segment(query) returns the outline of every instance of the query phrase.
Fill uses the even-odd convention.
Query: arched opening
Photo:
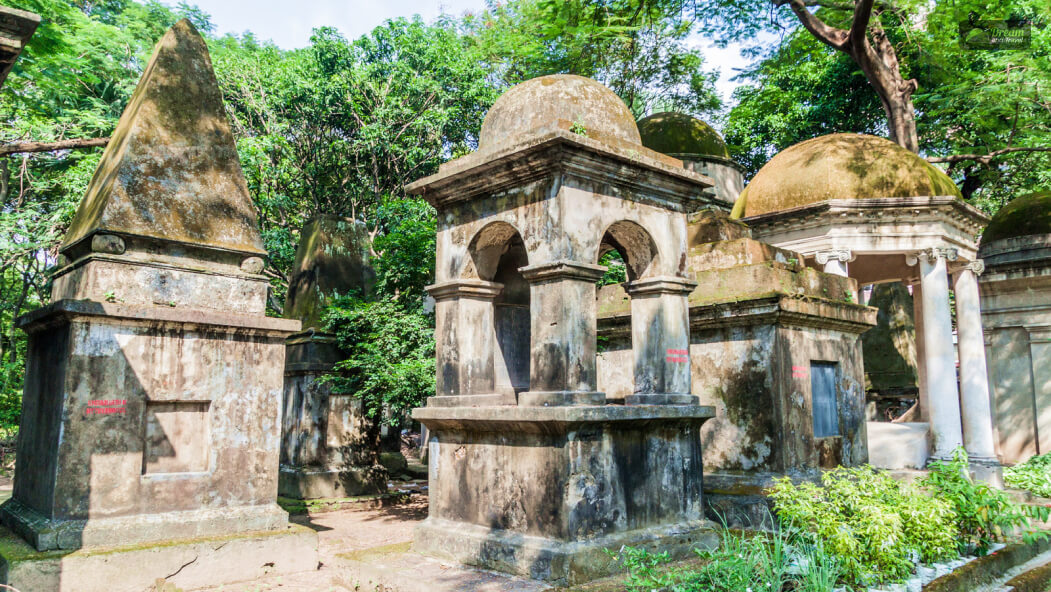
[[[469,271],[475,273],[479,279],[500,283],[504,286],[493,302],[493,329],[495,333],[496,352],[494,356],[494,382],[496,391],[502,393],[521,392],[529,389],[531,323],[530,310],[530,286],[518,269],[528,265],[528,255],[523,241],[517,230],[509,224],[498,221],[483,228],[471,243],[470,251],[471,259]]]
[[[618,221],[611,225],[603,235],[599,248],[599,261],[612,251],[616,251],[619,255],[624,264],[627,281],[633,281],[651,275],[656,266],[658,255],[657,247],[649,233],[640,225],[634,222],[626,221]]]
[[[598,263],[607,267],[607,271],[598,283],[597,301],[598,323],[598,389],[606,393],[607,399],[612,402],[621,402],[635,391],[635,357],[633,347],[631,299],[625,288],[627,283],[655,274],[658,253],[657,248],[649,233],[639,224],[628,221],[620,221],[611,225],[603,235],[598,252]]]

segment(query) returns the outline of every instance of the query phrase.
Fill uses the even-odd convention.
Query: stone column
[[[984,349],[984,343],[977,276],[984,270],[983,261],[971,262],[955,271],[954,276],[960,370],[962,424],[964,445],[972,461],[989,464],[997,463],[994,441],[987,368]]]
[[[820,251],[815,254],[815,261],[823,266],[823,272],[845,277],[848,276],[846,264],[854,260],[856,256],[848,249],[830,249],[832,250]]]
[[[929,405],[926,376],[926,368],[923,327],[923,316],[922,287],[918,280],[912,286],[912,291],[914,311],[913,317],[914,323],[914,342],[916,350],[917,374],[917,381],[919,412],[916,421],[929,422]]]
[[[631,298],[631,314],[635,385],[633,394],[626,397],[626,404],[697,404],[698,398],[691,394],[691,385],[689,351],[689,307],[688,296],[696,286],[696,282],[679,277],[667,276],[641,279],[628,285],[627,291]]]
[[[963,443],[959,400],[956,382],[955,361],[948,290],[947,260],[955,260],[957,256],[956,249],[936,248],[909,254],[906,261],[910,266],[919,263],[923,316],[924,359],[929,408],[928,413],[932,438],[932,458],[939,460],[950,459],[954,449]]]
[[[428,400],[428,406],[482,406],[514,404],[513,394],[496,393],[494,355],[497,350],[496,346],[493,301],[503,288],[502,284],[476,279],[461,279],[428,286],[427,291],[435,300],[436,328],[436,395]]]
[[[530,284],[531,322],[530,390],[519,395],[519,406],[604,405],[605,394],[597,391],[597,352],[596,283],[607,269],[603,266],[563,260],[520,268],[522,275]]]

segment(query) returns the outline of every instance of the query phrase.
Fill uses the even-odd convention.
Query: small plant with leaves
[[[972,551],[979,555],[985,554],[993,543],[1004,541],[1007,537],[1016,532],[1025,530],[1033,520],[1047,521],[1050,510],[1042,506],[1025,506],[1014,503],[1005,492],[973,480],[970,474],[967,452],[957,447],[950,462],[936,461],[931,463],[928,476],[921,481],[921,485],[940,498],[952,504],[956,515],[960,536],[957,542],[961,552]],[[1032,530],[1027,536],[1046,536]]]
[[[1022,463],[1004,469],[1005,484],[1010,487],[1025,490],[1039,497],[1051,498],[1051,452],[1042,455],[1034,456]]]

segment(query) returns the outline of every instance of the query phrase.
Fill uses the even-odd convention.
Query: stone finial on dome
[[[734,204],[733,217],[748,217],[795,208],[834,199],[854,199],[941,196],[962,197],[958,188],[945,173],[916,154],[887,139],[875,136],[849,133],[837,133],[806,140],[781,151],[759,170]]]
[[[588,137],[611,144],[628,144],[641,146],[641,139],[632,112],[614,92],[597,81],[580,76],[560,74],[538,77],[519,84],[506,91],[494,104],[485,117],[479,139],[479,151],[488,151],[513,145],[520,139],[556,129],[579,130]]]

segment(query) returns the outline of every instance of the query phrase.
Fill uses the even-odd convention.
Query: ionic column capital
[[[979,277],[984,272],[985,268],[984,260],[980,259],[975,259],[977,260],[966,262],[962,262],[958,264],[952,269],[952,273],[956,274],[963,271],[970,271]]]
[[[936,248],[929,248],[906,254],[906,263],[910,266],[915,266],[922,260],[929,264],[933,264],[939,259],[944,259],[947,261],[955,261],[958,257],[958,250],[954,248],[944,247],[938,247]]]
[[[830,261],[837,260],[844,263],[852,262],[856,259],[856,255],[849,249],[828,249],[830,250],[819,251],[815,253],[815,260],[818,264],[823,265],[827,264]]]

